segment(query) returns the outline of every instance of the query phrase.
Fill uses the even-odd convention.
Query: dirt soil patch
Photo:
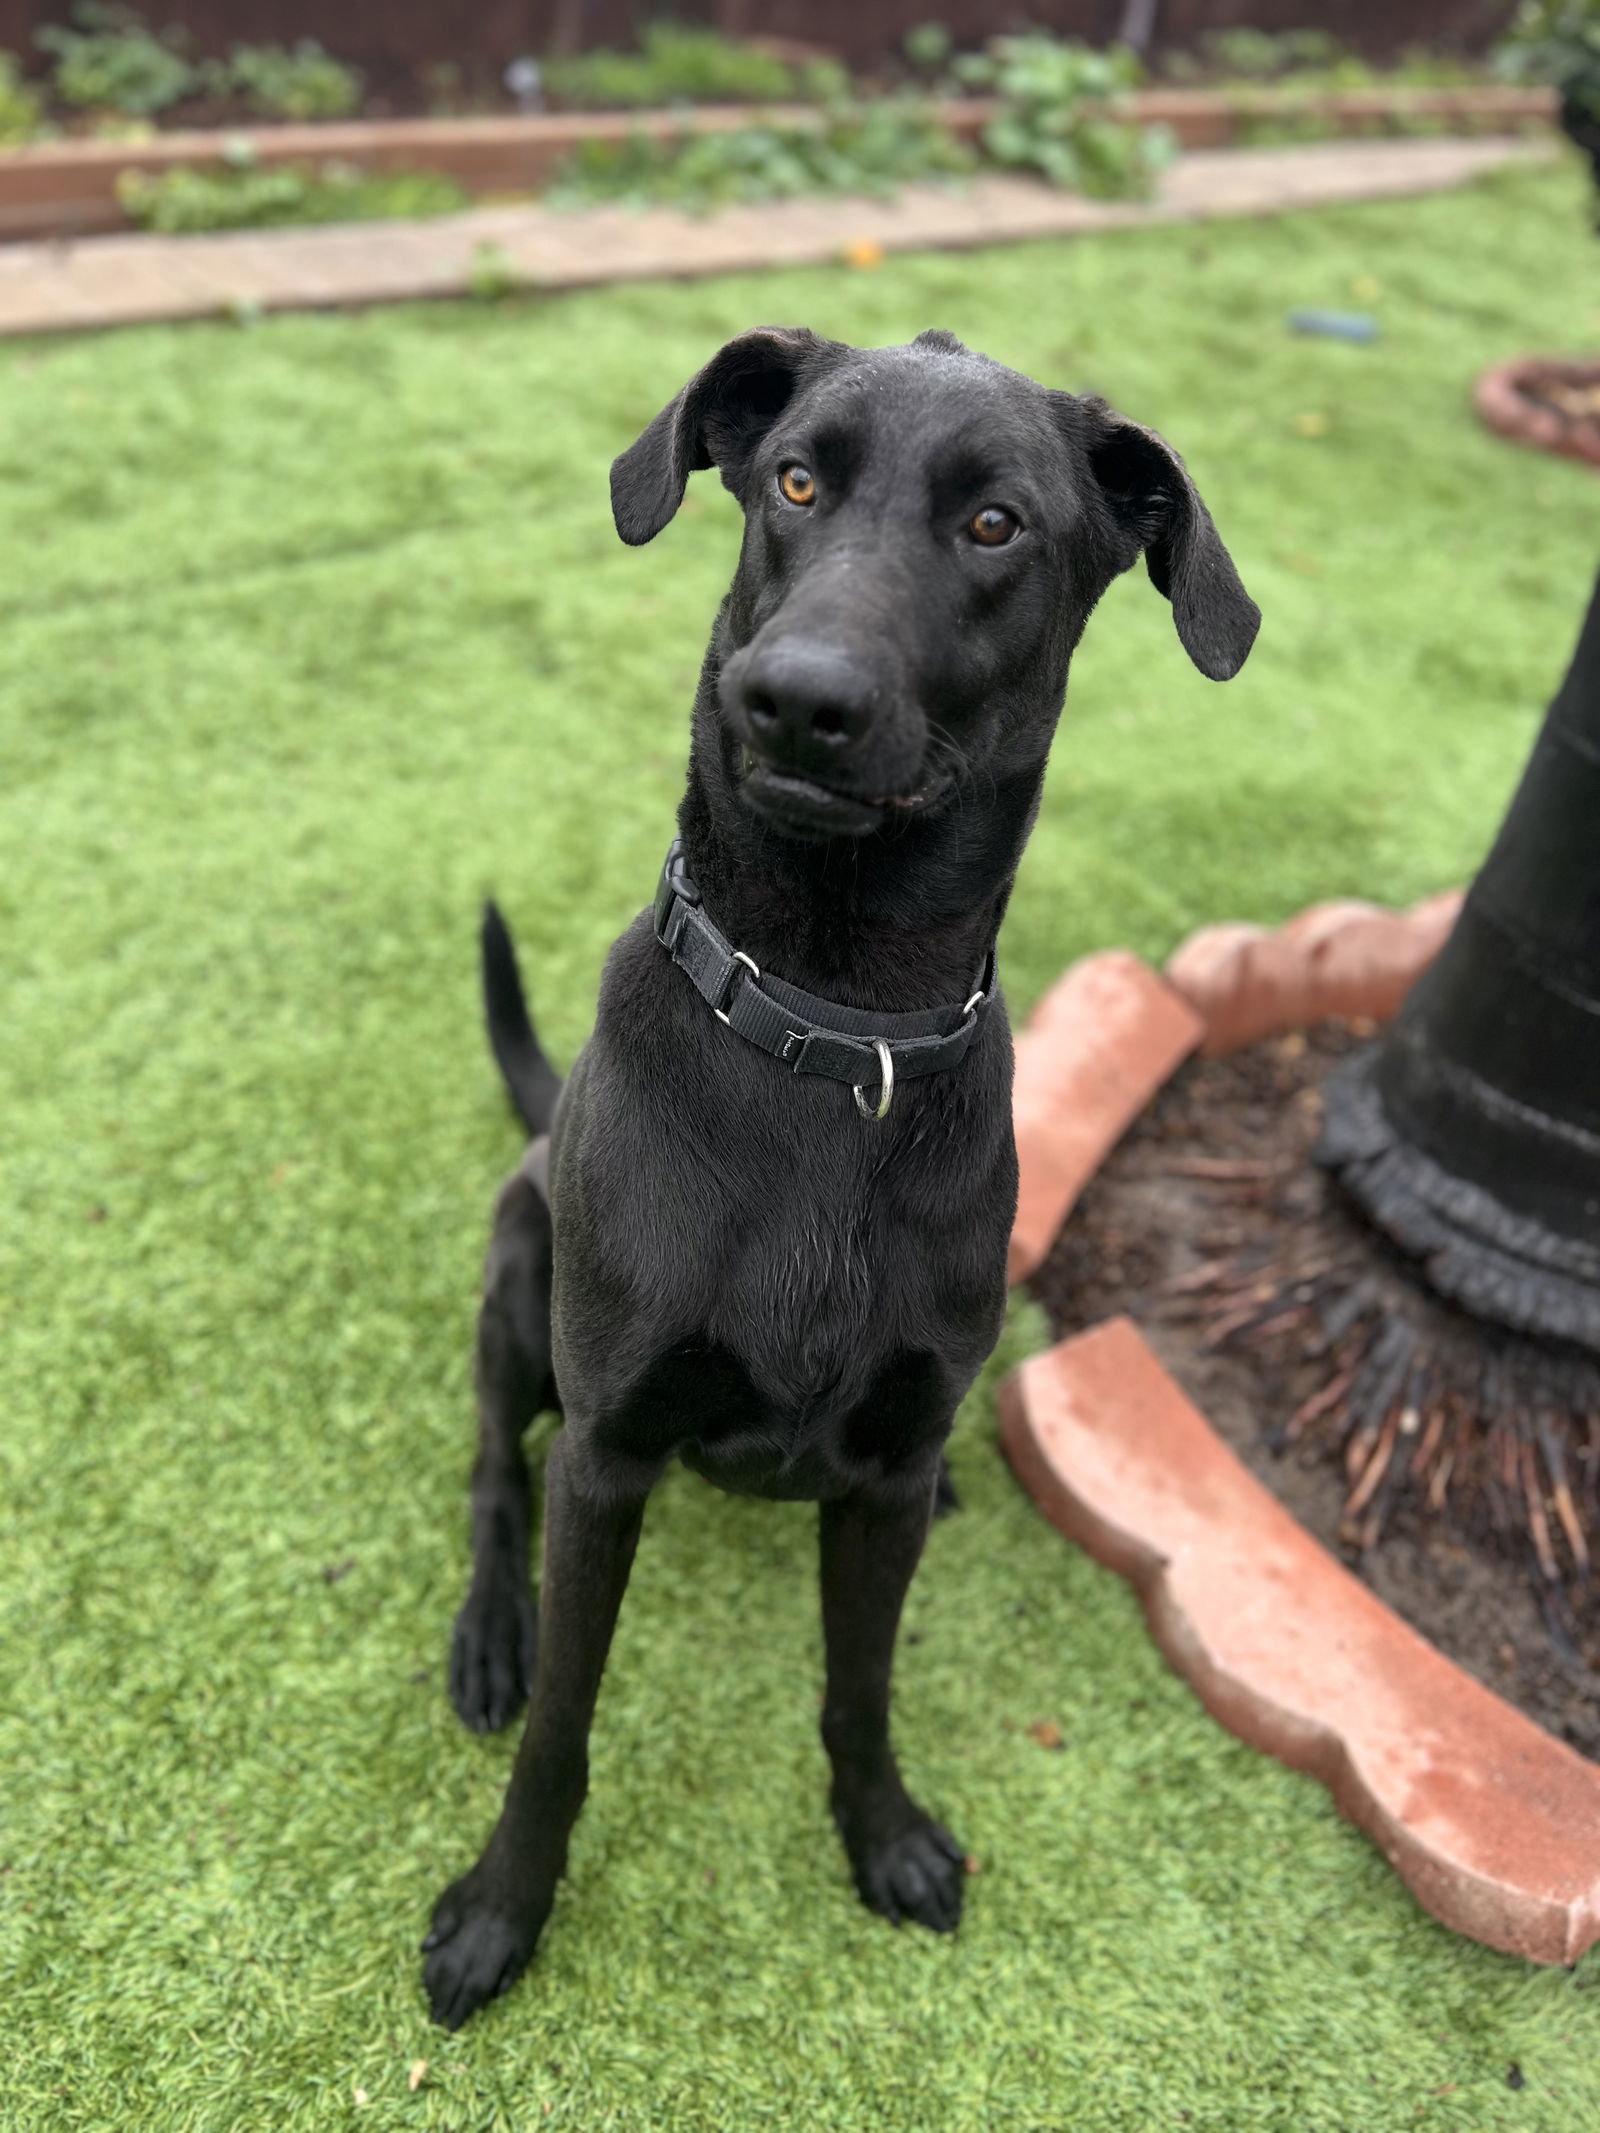
[[[1320,1083],[1329,1070],[1372,1033],[1334,1022],[1183,1067],[1126,1135],[1083,1195],[1031,1285],[1061,1337],[1121,1312],[1134,1319],[1160,1359],[1242,1460],[1297,1518],[1403,1618],[1474,1676],[1584,1754],[1600,1761],[1600,1620],[1586,1601],[1552,1634],[1549,1595],[1541,1599],[1537,1570],[1507,1557],[1490,1534],[1462,1530],[1448,1508],[1434,1517],[1408,1500],[1387,1521],[1377,1545],[1353,1546],[1345,1513],[1349,1485],[1338,1447],[1312,1436],[1286,1447],[1270,1441],[1332,1375],[1310,1336],[1242,1351],[1207,1344],[1215,1335],[1172,1287],[1224,1255],[1304,1260],[1308,1245],[1325,1239],[1331,1256],[1371,1249],[1373,1280],[1406,1283],[1405,1269],[1367,1234],[1335,1185],[1308,1160],[1321,1121]],[[1460,1314],[1424,1298],[1417,1309],[1452,1320],[1445,1337],[1473,1340],[1479,1329]]]

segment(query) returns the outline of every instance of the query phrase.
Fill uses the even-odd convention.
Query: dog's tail
[[[562,1082],[543,1054],[530,1020],[513,941],[501,913],[492,900],[485,903],[480,938],[486,1020],[490,1045],[516,1112],[533,1137],[547,1132]]]

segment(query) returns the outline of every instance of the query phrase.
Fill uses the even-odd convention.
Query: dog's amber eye
[[[779,485],[781,492],[790,503],[803,506],[814,502],[816,495],[816,481],[810,470],[801,465],[792,463],[783,468],[779,475]]]
[[[1020,530],[1019,522],[1012,513],[998,507],[986,507],[975,515],[969,525],[970,534],[978,544],[992,547],[1006,544],[1012,540]]]

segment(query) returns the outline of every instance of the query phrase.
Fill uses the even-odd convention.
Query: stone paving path
[[[1018,179],[985,177],[962,189],[908,187],[897,200],[808,199],[693,218],[676,211],[608,209],[559,214],[535,205],[483,208],[442,219],[180,237],[120,236],[0,247],[0,335],[45,332],[263,310],[318,308],[461,295],[492,266],[544,289],[574,288],[630,279],[695,276],[840,258],[856,245],[893,250],[958,248],[1164,221],[1275,213],[1302,207],[1392,197],[1453,187],[1501,164],[1549,156],[1547,141],[1434,138],[1328,143],[1290,149],[1188,152],[1167,175],[1158,200],[1138,205],[1095,202]]]

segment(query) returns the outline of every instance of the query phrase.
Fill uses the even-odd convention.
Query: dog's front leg
[[[964,1860],[962,1847],[909,1797],[902,1782],[890,1743],[889,1712],[893,1652],[902,1604],[926,1536],[932,1505],[932,1473],[925,1488],[860,1492],[822,1505],[820,1525],[822,1606],[826,1654],[826,1688],[821,1732],[832,1766],[832,1807],[863,1902],[897,1924],[907,1916],[937,1931],[953,1931],[961,1912]]]
[[[423,1949],[425,1982],[434,2018],[452,2030],[513,1982],[531,1958],[566,1861],[568,1839],[587,1790],[587,1735],[642,1520],[644,1496],[596,1489],[564,1431],[552,1446],[546,1469],[544,1558],[541,1585],[541,1639],[536,1679],[527,1721],[498,1824],[479,1863],[440,1897]]]

